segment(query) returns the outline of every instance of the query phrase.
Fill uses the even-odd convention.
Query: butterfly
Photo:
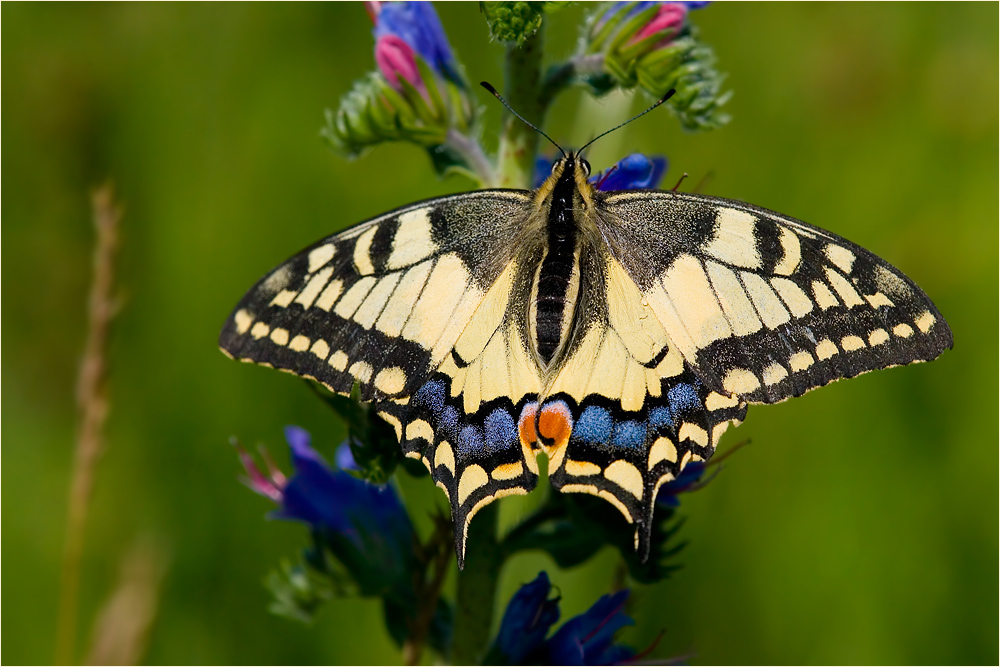
[[[422,461],[451,504],[460,567],[470,521],[479,509],[504,496],[528,493],[537,484],[539,452],[548,455],[550,482],[561,492],[594,494],[610,502],[635,527],[635,548],[647,555],[657,491],[692,462],[710,458],[726,428],[743,420],[749,403],[776,403],[836,380],[887,367],[934,359],[953,343],[951,331],[934,304],[910,279],[876,255],[834,234],[783,215],[742,202],[676,191],[598,191],[589,181],[590,165],[579,153],[567,153],[553,165],[551,174],[536,191],[489,189],[436,198],[404,206],[323,239],[278,266],[248,291],[225,323],[219,342],[226,355],[308,377],[341,394],[354,387],[394,429],[406,456]]]

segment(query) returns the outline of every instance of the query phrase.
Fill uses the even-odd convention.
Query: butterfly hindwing
[[[602,497],[616,507],[635,528],[636,545],[642,558],[648,553],[656,497],[661,485],[676,478],[688,462],[709,459],[729,423],[743,421],[746,409],[745,402],[710,390],[686,364],[636,283],[606,246],[594,245],[583,256],[581,293],[589,295],[578,307],[579,327],[552,382],[547,386],[538,417],[538,440],[549,456],[550,482],[563,492],[582,492]]]
[[[952,344],[951,332],[932,302],[912,281],[882,259],[843,238],[785,216],[740,202],[685,193],[639,191],[610,194],[604,201],[604,223],[628,273],[634,277],[685,360],[702,380],[719,392],[753,403],[774,403],[836,380],[876,369],[932,359]]]
[[[406,403],[386,406],[390,421],[402,423],[401,442],[405,455],[422,460],[451,503],[459,562],[463,560],[465,539],[470,521],[480,508],[501,497],[529,492],[537,483],[538,471],[535,454],[521,435],[526,406],[534,405],[541,387],[541,376],[528,347],[523,322],[517,315],[525,310],[523,282],[531,276],[517,261],[511,261],[492,286],[437,369]]]

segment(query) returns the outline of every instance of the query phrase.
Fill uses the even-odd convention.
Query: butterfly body
[[[406,455],[423,461],[451,503],[460,563],[469,521],[482,506],[506,495],[528,493],[538,481],[537,454],[547,453],[551,483],[561,491],[590,493],[610,501],[636,529],[636,547],[646,553],[657,490],[691,462],[710,458],[724,429],[743,420],[748,403],[775,403],[839,378],[935,357],[953,342],[947,324],[922,290],[883,260],[838,236],[779,214],[739,202],[692,194],[646,190],[602,193],[588,182],[589,164],[572,153],[559,161],[538,191],[486,190],[429,200],[403,207],[318,242],[279,266],[247,293],[223,328],[219,344],[228,355],[311,377],[336,392],[349,393],[354,383],[396,431]]]

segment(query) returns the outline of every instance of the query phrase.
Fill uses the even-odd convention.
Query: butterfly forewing
[[[838,236],[777,213],[735,201],[683,193],[640,191],[615,193],[604,201],[604,220],[616,254],[639,285],[683,357],[702,380],[717,391],[754,403],[774,403],[836,380],[880,368],[933,359],[952,344],[951,331],[930,299],[907,277],[879,257]]]
[[[240,302],[223,328],[219,346],[233,357],[291,371],[318,380],[335,391],[349,392],[354,381],[359,383],[364,400],[380,400],[408,394],[439,364],[458,338],[474,311],[505,266],[516,227],[510,223],[522,215],[527,199],[514,191],[490,191],[430,200],[399,209],[318,242],[287,261],[259,281]]]

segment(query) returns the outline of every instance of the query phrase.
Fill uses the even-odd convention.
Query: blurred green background
[[[311,629],[269,614],[262,579],[283,557],[294,557],[307,540],[302,527],[262,519],[270,504],[241,487],[229,436],[268,443],[284,465],[281,426],[303,424],[329,453],[344,431],[300,380],[230,361],[216,350],[217,332],[233,304],[264,271],[317,238],[401,204],[470,187],[461,177],[438,181],[421,149],[390,145],[353,164],[328,153],[318,136],[323,114],[372,64],[369,20],[359,4],[8,5],[2,29],[3,253],[3,527],[5,663],[51,662],[75,427],[74,386],[84,339],[93,234],[87,192],[111,177],[125,206],[120,282],[122,306],[112,342],[111,412],[86,533],[80,606],[80,660],[101,607],[115,585],[122,556],[137,539],[151,540],[169,561],[145,661],[155,663],[397,663],[377,602],[351,599],[331,602]],[[996,663],[998,659],[998,391],[998,4],[722,4],[694,13],[734,91],[731,126],[708,134],[685,135],[668,113],[656,113],[601,141],[589,155],[596,170],[635,150],[669,155],[668,187],[685,170],[692,185],[711,172],[705,192],[772,208],[844,235],[898,265],[931,295],[954,330],[955,348],[933,363],[869,374],[776,406],[751,408],[746,424],[726,435],[722,447],[751,438],[709,487],[684,499],[682,568],[672,579],[636,593],[636,625],[622,639],[639,648],[666,630],[654,656],[694,655],[693,663]],[[520,555],[504,572],[499,603],[545,568],[564,596],[563,618],[582,611],[609,588],[616,557],[609,549],[584,567],[561,573],[541,554]],[[594,102],[575,90],[558,101],[545,126],[556,140],[576,146],[649,102],[641,95]],[[500,56],[475,3],[449,3],[438,10],[471,80],[501,82]],[[547,39],[552,58],[572,50],[582,7],[556,13]],[[425,480],[403,480],[403,492],[425,514],[440,494]],[[484,94],[487,144],[494,145],[500,107]],[[503,501],[508,522],[525,507]]]

